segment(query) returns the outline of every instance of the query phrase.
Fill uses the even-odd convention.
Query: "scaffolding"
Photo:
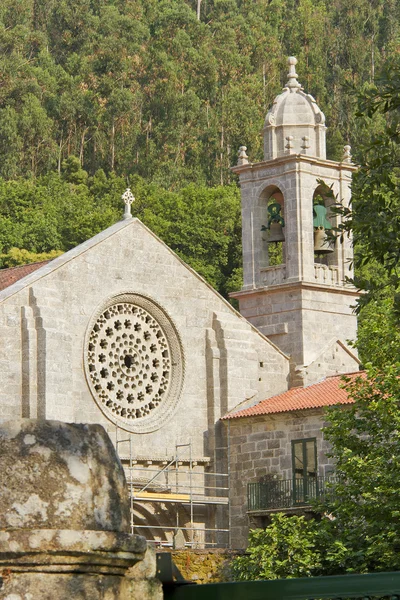
[[[229,469],[227,473],[215,472],[211,467],[211,461],[207,457],[197,458],[192,456],[192,443],[176,444],[174,456],[153,458],[134,456],[133,451],[133,436],[116,427],[116,449],[125,471],[129,491],[130,505],[131,533],[138,533],[157,546],[202,548],[213,547],[230,547],[230,504]],[[157,514],[159,522],[143,523],[138,515],[145,504],[152,507],[153,514]],[[121,450],[128,445],[128,453]],[[120,432],[126,435],[120,440]]]

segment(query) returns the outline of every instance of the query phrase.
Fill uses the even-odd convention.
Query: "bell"
[[[285,239],[282,226],[281,224],[276,222],[272,222],[270,225],[267,242],[272,243],[283,242]]]
[[[319,227],[314,230],[314,252],[317,254],[326,254],[331,253],[334,251],[331,240],[329,240],[323,227]]]

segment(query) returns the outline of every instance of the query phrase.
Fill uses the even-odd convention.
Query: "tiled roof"
[[[322,381],[303,388],[293,388],[279,395],[266,399],[251,407],[223,416],[223,420],[286,412],[323,407],[338,404],[352,404],[353,400],[348,396],[345,390],[341,386],[343,385],[342,374],[328,377]],[[355,377],[361,374],[360,372],[346,374],[351,377]]]
[[[18,266],[0,270],[0,291],[5,289],[19,280],[26,276],[35,271],[49,262],[49,260]]]

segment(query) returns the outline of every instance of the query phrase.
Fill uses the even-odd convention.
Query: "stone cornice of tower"
[[[315,283],[308,281],[298,281],[292,282],[288,281],[280,284],[265,286],[254,288],[250,287],[236,292],[229,293],[229,297],[238,299],[244,296],[255,295],[264,293],[264,291],[281,293],[283,289],[288,292],[295,289],[313,289],[335,294],[344,294],[352,297],[357,298],[363,293],[352,285],[344,285],[330,286],[329,284],[325,285],[320,283]]]
[[[334,170],[355,172],[359,168],[355,164],[344,161],[335,161],[302,154],[289,154],[274,159],[262,161],[255,163],[248,162],[244,164],[232,166],[231,171],[239,175],[239,176],[247,172],[256,172],[263,169],[269,168],[278,167],[287,163],[300,163],[316,165],[328,168]]]

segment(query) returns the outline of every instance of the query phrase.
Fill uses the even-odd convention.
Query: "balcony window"
[[[316,497],[318,493],[317,488],[317,461],[316,438],[305,439],[292,441],[292,457],[293,479],[293,504],[304,504],[308,503],[309,499]]]
[[[325,477],[317,476],[317,460],[316,437],[292,441],[292,464],[293,470],[291,479],[280,479],[278,474],[270,475],[268,480],[261,482],[248,484],[248,512],[263,514],[280,510],[296,510],[310,507],[311,502],[316,499],[322,500],[330,490],[326,485],[336,481],[335,473],[330,473]]]

